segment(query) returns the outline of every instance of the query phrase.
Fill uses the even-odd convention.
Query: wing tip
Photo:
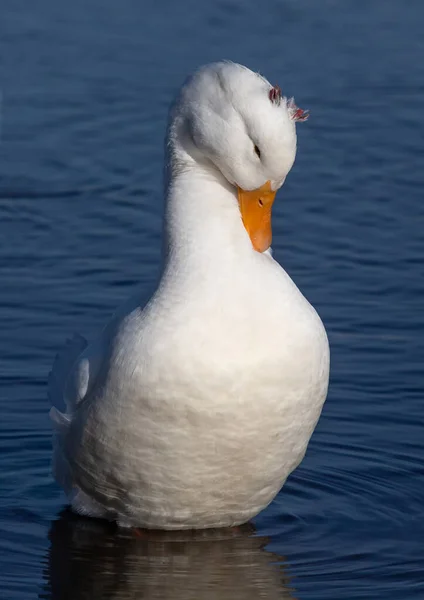
[[[56,408],[65,407],[63,395],[66,379],[80,354],[84,351],[88,344],[85,338],[79,334],[75,334],[67,339],[62,350],[57,353],[53,362],[52,368],[48,376],[48,396],[51,404]]]

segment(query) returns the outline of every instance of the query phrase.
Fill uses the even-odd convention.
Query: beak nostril
[[[264,204],[263,203],[262,199],[259,198],[258,202],[259,206],[263,207]]]

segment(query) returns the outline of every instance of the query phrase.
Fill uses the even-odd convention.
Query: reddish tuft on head
[[[309,117],[309,111],[298,108],[295,112],[292,118],[296,121],[306,121]]]
[[[294,98],[292,98],[288,101],[287,105],[288,111],[291,119],[295,121],[295,122],[300,121],[306,121],[309,117],[309,112],[310,111],[301,109],[296,106]]]
[[[270,89],[269,94],[269,98],[271,102],[277,105],[279,105],[281,101],[282,95],[280,87],[278,85]]]

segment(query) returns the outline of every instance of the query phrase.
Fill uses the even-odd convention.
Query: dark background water
[[[51,0],[2,0],[0,9],[1,127],[0,154],[0,337],[1,376],[0,421],[0,593],[6,599],[55,598],[203,598],[402,599],[423,598],[424,481],[423,388],[424,331],[423,200],[424,5],[421,0],[276,0],[200,1],[78,0],[71,3]],[[224,56],[261,71],[312,113],[309,123],[299,125],[299,157],[275,205],[274,253],[324,318],[332,348],[332,373],[329,397],[306,458],[275,501],[255,522],[257,536],[175,538],[137,539],[99,523],[61,515],[66,500],[50,475],[50,428],[47,416],[46,378],[56,352],[70,333],[78,331],[91,339],[121,301],[140,283],[146,287],[157,274],[160,247],[163,141],[168,104],[187,73],[201,64]]]

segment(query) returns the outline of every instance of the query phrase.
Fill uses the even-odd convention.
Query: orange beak
[[[276,192],[271,190],[271,182],[267,181],[263,186],[255,190],[249,191],[245,191],[238,187],[238,200],[243,223],[249,235],[254,249],[259,252],[263,252],[269,248],[272,241],[271,212]]]

